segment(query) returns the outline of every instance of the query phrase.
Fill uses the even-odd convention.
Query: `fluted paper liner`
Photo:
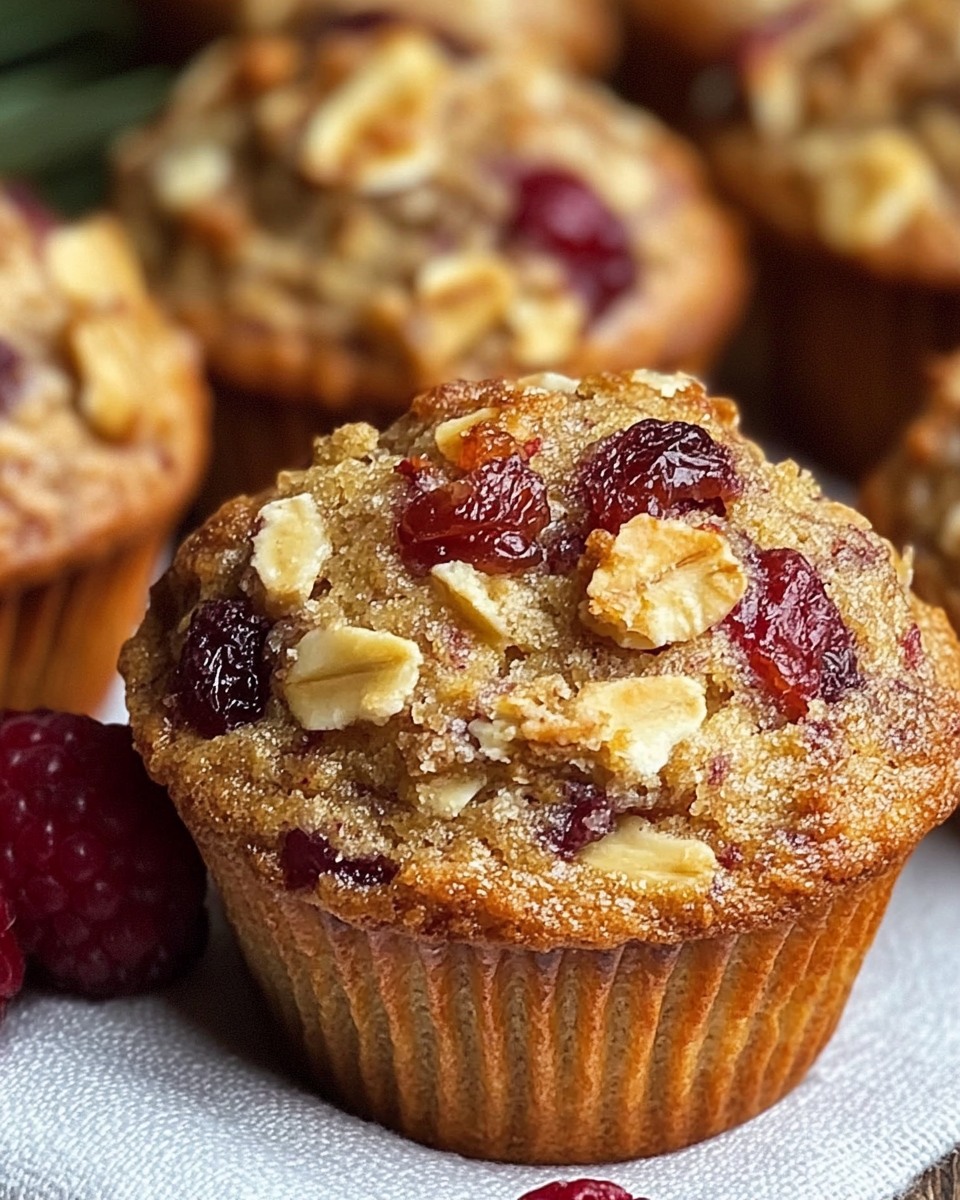
[[[40,707],[90,713],[100,705],[115,674],[119,649],[142,615],[150,579],[166,537],[154,532],[112,554],[60,572],[47,583],[0,593],[0,708],[29,709]]]
[[[269,1001],[323,1090],[346,1107],[426,1144],[471,1156],[518,1162],[567,1164],[611,1161],[671,1151],[745,1121],[772,1104],[799,1082],[832,1033],[885,907],[898,869],[847,890],[803,919],[768,929],[665,946],[633,942],[612,950],[559,949],[546,954],[489,945],[432,942],[391,930],[365,931],[345,925],[299,894],[272,887],[244,862],[200,842],[243,951]]]

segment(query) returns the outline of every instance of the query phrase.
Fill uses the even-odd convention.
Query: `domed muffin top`
[[[910,597],[902,563],[858,514],[825,498],[795,463],[770,464],[736,429],[736,409],[689,377],[638,372],[572,381],[551,375],[514,383],[450,384],[418,397],[411,412],[384,434],[353,424],[316,443],[313,467],[281,475],[275,491],[232,501],[182,545],[123,661],[135,737],[153,775],[169,787],[193,833],[251,858],[279,885],[300,889],[346,920],[542,947],[675,939],[770,922],[900,860],[957,801],[958,654],[944,617]]]
[[[806,8],[776,36],[758,37],[745,48],[742,63],[754,121],[722,137],[717,155],[728,185],[751,207],[789,235],[815,241],[882,274],[954,285],[960,280],[960,117],[956,108],[960,86],[960,7],[951,0],[873,0],[865,4]]]
[[[205,450],[206,392],[195,350],[187,338],[163,317],[146,294],[139,266],[120,226],[110,217],[98,217],[63,225],[30,195],[12,186],[0,190],[0,588],[30,583],[78,557],[86,557],[147,521],[162,523],[183,504],[200,471]]]
[[[709,194],[693,150],[659,123],[597,87],[528,58],[466,57],[424,30],[389,22],[334,30],[313,40],[276,35],[222,41],[196,61],[159,122],[125,139],[119,152],[119,201],[162,293],[206,342],[214,369],[231,384],[334,407],[352,404],[404,407],[413,391],[455,375],[476,378],[566,365],[578,371],[626,365],[624,357],[674,366],[704,363],[730,326],[743,296],[740,236]]]

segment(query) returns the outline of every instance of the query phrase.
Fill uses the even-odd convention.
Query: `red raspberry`
[[[22,952],[11,927],[13,920],[10,907],[0,892],[0,1020],[3,1017],[7,1002],[15,996],[22,986],[24,971],[24,961]]]
[[[26,955],[54,986],[94,998],[134,993],[169,982],[197,957],[206,938],[205,873],[201,859],[163,789],[151,782],[132,746],[129,728],[105,726],[87,717],[41,711],[0,715],[0,882],[13,904],[18,939]]]

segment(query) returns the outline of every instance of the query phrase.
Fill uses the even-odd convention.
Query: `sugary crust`
[[[135,737],[152,773],[169,787],[187,823],[279,884],[278,844],[290,828],[325,832],[347,859],[387,856],[401,867],[391,886],[363,888],[323,875],[314,902],[352,924],[396,926],[420,934],[548,947],[609,947],[634,938],[666,942],[756,928],[785,919],[899,863],[929,828],[947,817],[959,793],[955,741],[960,724],[960,658],[944,616],[910,598],[889,546],[854,512],[824,499],[809,476],[790,463],[771,465],[738,432],[731,402],[709,399],[697,382],[638,374],[587,378],[574,393],[547,380],[538,385],[456,384],[426,395],[382,439],[363,425],[317,441],[314,468],[281,476],[278,492],[229,504],[181,548],[122,664]],[[492,407],[510,427],[543,440],[532,464],[547,485],[555,520],[574,503],[577,466],[590,443],[645,418],[692,421],[729,448],[744,491],[727,502],[726,517],[663,523],[672,538],[696,526],[749,557],[748,546],[802,550],[854,636],[861,684],[834,701],[812,700],[806,719],[789,723],[760,688],[726,630],[694,624],[691,636],[654,653],[630,649],[583,619],[593,551],[566,575],[533,570],[483,583],[492,611],[469,581],[413,577],[396,553],[395,514],[408,486],[394,468],[406,454],[442,465],[451,419]],[[188,616],[199,600],[247,593],[258,608],[271,603],[260,558],[264,503],[305,493],[313,496],[331,546],[312,599],[286,606],[267,640],[276,670],[265,716],[220,738],[205,741],[183,724],[169,695]],[[337,730],[309,734],[291,714],[293,669],[309,632],[347,626],[390,635],[363,669],[385,672],[377,695],[392,706]],[[680,884],[669,870],[640,879],[585,858],[566,863],[545,847],[542,822],[571,778],[591,781],[616,797],[657,854],[678,849],[704,886]],[[611,683],[621,687],[611,717],[629,703],[643,733],[639,744],[612,737],[592,699]],[[423,797],[449,778],[472,788],[479,774],[479,792],[440,815]],[[659,708],[636,708],[648,688],[668,685],[683,680],[665,728]],[[685,723],[655,762],[650,748],[677,720]],[[490,613],[507,631],[497,639],[479,618]],[[504,741],[501,718],[517,722]]]
[[[60,571],[162,530],[184,506],[198,481],[206,457],[208,397],[193,342],[166,320],[148,297],[126,237],[113,218],[96,217],[75,225],[40,229],[21,208],[0,193],[0,345],[4,359],[0,384],[0,589],[15,589],[48,579]]]
[[[855,262],[880,276],[951,287],[960,282],[960,122],[952,99],[960,82],[960,8],[944,0],[884,0],[875,12],[831,11],[798,25],[780,37],[754,43],[741,64],[753,118],[719,136],[714,153],[724,183],[738,199],[776,229],[797,241],[818,245]]]
[[[159,288],[177,313],[201,336],[214,371],[232,386],[337,410],[363,404],[400,410],[414,391],[454,376],[478,378],[550,368],[580,373],[647,362],[666,368],[704,368],[739,313],[746,284],[739,228],[711,198],[694,152],[658,123],[593,86],[557,74],[530,58],[454,60],[423,33],[389,27],[371,34],[330,35],[312,50],[288,38],[255,38],[221,42],[197,62],[159,123],[126,139],[119,152],[118,199]],[[563,168],[584,180],[623,222],[637,267],[637,282],[591,322],[559,262],[505,237],[514,206],[513,173],[529,165]],[[394,98],[372,120],[375,138],[344,137],[360,157],[340,166],[310,158],[305,132],[320,114],[326,133],[343,115],[343,98],[361,77],[374,92],[400,61],[415,65],[410,86],[427,114],[411,133],[405,183],[386,184],[376,138],[395,138]]]
[[[446,0],[388,0],[375,4],[378,11],[394,11],[445,32],[473,50],[533,51],[586,71],[603,74],[613,61],[618,41],[618,30],[612,3],[607,0],[496,0],[461,0],[454,6]],[[197,8],[206,12],[205,28],[211,32],[270,31],[302,18],[315,21],[371,11],[370,0],[189,0],[191,20],[197,20]]]
[[[944,607],[955,628],[960,628],[960,354],[940,360],[931,374],[931,393],[926,409],[904,432],[893,452],[864,484],[861,505],[876,527],[896,545],[913,549],[916,590],[929,602]]]

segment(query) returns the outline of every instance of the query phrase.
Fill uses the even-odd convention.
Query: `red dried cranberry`
[[[565,859],[571,859],[586,846],[598,841],[612,831],[615,823],[615,814],[612,802],[604,790],[590,783],[573,781],[566,784],[564,790],[565,803],[551,809],[546,834],[546,840],[559,856]]]
[[[544,481],[515,454],[507,459],[494,459],[459,480],[416,493],[405,505],[396,528],[401,557],[410,570],[423,575],[435,565],[453,560],[464,561],[489,574],[507,574],[521,571],[542,561],[542,550],[536,539],[551,519]]]
[[[587,508],[589,529],[602,528],[614,534],[628,521],[641,513],[660,518],[696,509],[725,514],[725,501],[740,494],[742,486],[728,449],[715,441],[702,427],[682,421],[668,422],[647,418],[594,444],[581,465],[580,481]]]
[[[11,409],[19,394],[23,383],[23,362],[21,354],[8,342],[0,337],[0,414]]]
[[[60,219],[45,203],[30,185],[19,180],[5,182],[2,190],[9,201],[18,211],[21,217],[29,227],[36,240],[40,241],[61,224]]]
[[[561,168],[543,167],[523,171],[517,181],[516,205],[508,230],[508,238],[523,243],[560,261],[565,269],[570,285],[582,297],[592,320],[600,317],[620,295],[635,286],[638,272],[627,231],[623,223],[593,190],[575,175]]]
[[[917,625],[913,624],[901,639],[901,646],[907,667],[912,670],[918,670],[923,663],[924,655],[921,631]]]
[[[269,623],[254,612],[249,600],[210,600],[198,606],[193,614],[181,654],[176,674],[175,690],[179,709],[186,720],[204,737],[216,737],[256,720],[263,714],[268,696],[268,672],[264,662],[264,649]]]
[[[585,1179],[551,1183],[524,1194],[518,1200],[642,1200],[642,1197],[634,1197],[622,1187],[611,1182]]]
[[[797,721],[806,715],[810,701],[819,697],[832,703],[846,691],[860,685],[854,639],[809,561],[796,550],[782,548],[759,552],[755,560],[753,578],[745,596],[723,624],[735,641],[742,647],[757,678],[788,720]]]
[[[361,887],[379,886],[390,883],[399,870],[398,865],[384,856],[350,859],[341,855],[326,838],[317,833],[308,833],[301,829],[293,829],[283,836],[280,852],[280,861],[286,887],[291,890],[314,888],[321,875],[330,874]]]

